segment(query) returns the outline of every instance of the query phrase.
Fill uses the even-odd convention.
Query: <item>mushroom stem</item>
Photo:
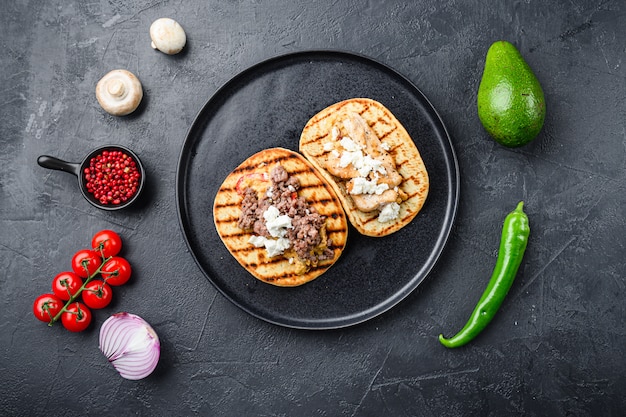
[[[120,98],[123,98],[126,94],[126,90],[124,84],[121,80],[117,79],[113,79],[108,83],[107,88],[107,90],[110,95]]]
[[[138,107],[143,97],[143,91],[141,83],[135,75],[126,70],[119,69],[111,71],[100,79],[96,86],[96,98],[104,110],[113,115],[118,116],[123,116],[131,113]]]

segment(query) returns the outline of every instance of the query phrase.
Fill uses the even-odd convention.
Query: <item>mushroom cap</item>
[[[123,116],[132,113],[139,105],[143,97],[143,91],[142,86],[138,78],[132,73],[126,70],[118,69],[109,72],[100,79],[96,86],[96,97],[99,103],[104,110],[109,113],[116,116]]]
[[[152,42],[151,46],[155,49],[157,49],[166,54],[171,55],[179,53],[182,50],[186,43],[186,35],[184,30],[178,22],[170,18],[159,18],[153,22],[150,28],[150,35]]]

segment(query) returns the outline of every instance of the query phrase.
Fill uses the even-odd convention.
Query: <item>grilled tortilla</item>
[[[329,106],[312,117],[305,126],[302,132],[299,145],[300,151],[334,188],[352,225],[361,233],[368,236],[377,237],[385,236],[397,231],[409,223],[423,207],[429,188],[429,180],[428,173],[416,146],[406,130],[391,112],[379,102],[365,98],[353,98]],[[346,152],[339,144],[343,138],[352,134],[356,135],[354,126],[361,123],[362,147],[366,151],[370,150],[384,166],[395,165],[395,169],[382,170],[389,178],[379,181],[388,181],[389,189],[378,195],[356,195],[349,192],[354,189],[348,178],[340,176],[347,170],[356,169],[350,165],[341,165],[339,161],[343,158],[342,150]],[[400,205],[397,217],[390,220],[378,217],[382,208],[393,201]],[[356,206],[355,199],[359,199],[357,202],[362,209]],[[380,176],[376,173],[369,179]]]
[[[228,176],[220,187],[215,198],[213,211],[215,224],[218,234],[228,250],[243,267],[259,280],[278,286],[298,286],[317,278],[336,262],[345,247],[347,238],[347,220],[340,202],[332,188],[324,178],[298,153],[282,148],[270,148],[249,157]],[[264,247],[256,247],[248,241],[255,233],[238,228],[238,221],[242,212],[241,205],[244,189],[249,187],[254,189],[259,196],[265,195],[271,183],[269,175],[273,168],[280,163],[290,176],[296,176],[300,182],[299,196],[303,196],[309,205],[315,208],[319,214],[326,216],[325,229],[327,247],[333,251],[333,259],[321,260],[316,264],[304,269],[301,262],[294,261],[295,251],[286,250],[284,254],[270,257]]]

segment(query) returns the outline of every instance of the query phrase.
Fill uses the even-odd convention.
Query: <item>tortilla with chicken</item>
[[[302,131],[299,146],[300,151],[334,188],[352,225],[362,234],[375,237],[385,236],[395,232],[410,223],[422,208],[428,195],[429,185],[428,173],[417,147],[404,127],[386,107],[377,101],[366,98],[355,98],[336,103],[324,109],[311,118]]]

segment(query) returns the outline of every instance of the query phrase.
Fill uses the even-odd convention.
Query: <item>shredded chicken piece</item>
[[[351,194],[354,204],[360,211],[369,212],[380,209],[387,204],[404,200],[398,193],[397,187],[402,183],[402,177],[398,172],[392,157],[386,150],[374,131],[358,113],[349,113],[347,118],[342,121],[339,126],[333,126],[332,135],[335,145],[335,149],[329,153],[326,165],[326,169],[333,175],[349,182],[353,179],[362,176],[358,168],[351,163],[346,165],[345,160],[350,160],[350,152],[361,152],[366,157],[375,159],[380,166],[377,170],[368,172],[366,178],[380,184],[387,184],[389,189],[379,194]],[[348,138],[356,145],[357,150],[343,148],[340,140],[341,136],[340,132],[345,133],[344,137]]]

